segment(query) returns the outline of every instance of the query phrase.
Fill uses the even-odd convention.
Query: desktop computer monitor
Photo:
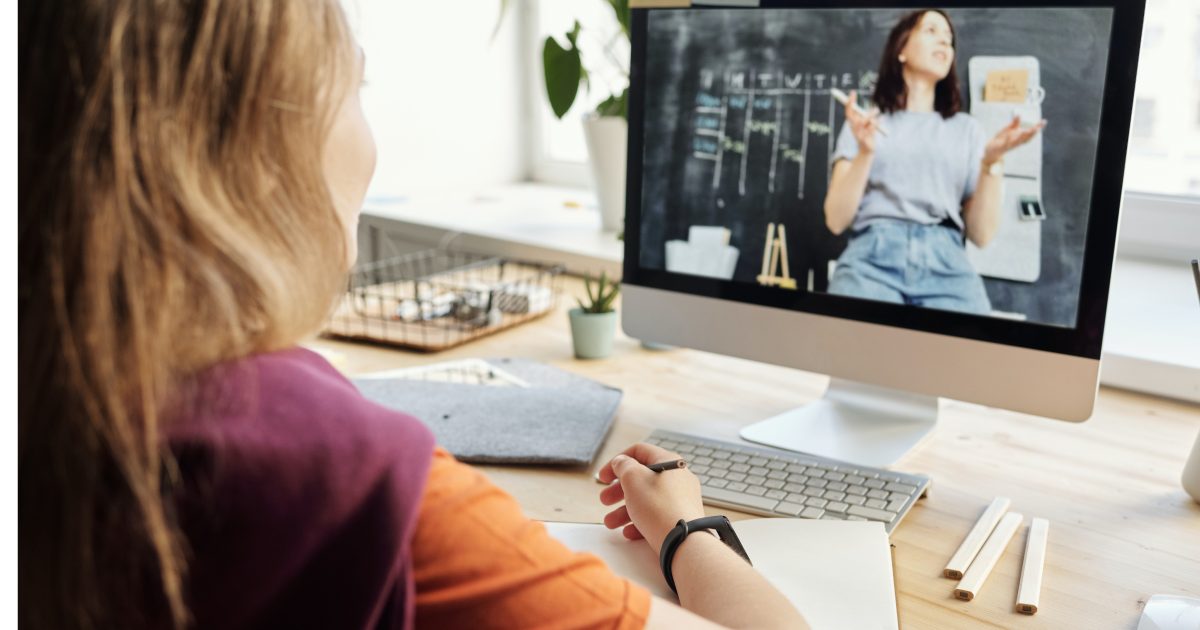
[[[829,374],[833,380],[823,400],[745,428],[743,439],[873,466],[889,466],[929,435],[936,421],[938,396],[1075,422],[1091,417],[1096,393],[1109,283],[1115,250],[1144,5],[1143,0],[1087,0],[959,2],[930,9],[907,0],[895,2],[730,1],[706,1],[703,6],[633,10],[624,275],[623,328],[632,337]]]

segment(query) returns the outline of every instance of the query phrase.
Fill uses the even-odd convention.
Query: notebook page
[[[755,567],[797,607],[814,630],[898,630],[898,623],[889,542],[881,523],[763,518],[735,522],[734,527]],[[602,525],[546,522],[547,532],[573,550],[593,553],[603,559],[615,573],[643,586],[656,595],[677,603],[678,599],[666,584],[659,569],[657,556],[645,541],[628,541],[616,530],[609,530]]]

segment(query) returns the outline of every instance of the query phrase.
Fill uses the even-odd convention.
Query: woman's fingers
[[[618,479],[609,486],[603,489],[600,494],[601,503],[607,506],[617,504],[625,499],[624,491]]]
[[[637,443],[624,450],[621,454],[628,456],[643,464],[650,464],[668,460],[672,458],[678,459],[678,456],[657,446],[646,443]],[[612,483],[617,477],[612,468],[612,460],[608,460],[602,467],[597,475],[603,483]]]
[[[604,519],[605,526],[610,529],[615,529],[624,525],[631,523],[631,519],[626,506],[621,506],[606,515]]]
[[[637,540],[645,538],[636,525],[630,524],[624,528],[622,532],[625,537],[630,540]]]

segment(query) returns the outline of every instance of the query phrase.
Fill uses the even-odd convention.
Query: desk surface
[[[944,400],[935,436],[896,466],[897,470],[930,475],[934,481],[928,498],[919,501],[891,537],[896,553],[901,627],[905,630],[924,628],[1135,628],[1143,603],[1156,592],[1200,597],[1200,507],[1180,487],[1181,470],[1200,427],[1200,407],[1101,388],[1093,418],[1079,425]],[[625,399],[597,460],[588,468],[480,467],[519,500],[529,518],[600,523],[607,509],[598,502],[599,486],[591,478],[600,463],[660,427],[736,442],[743,426],[815,400],[825,391],[826,376],[690,350],[651,352],[619,332],[612,357],[601,361],[574,360],[566,314],[558,313],[439,354],[421,354],[319,339],[307,344],[345,354],[342,372],[354,374],[470,357],[522,356],[537,359],[625,390]],[[1051,520],[1040,612],[1030,617],[1013,611],[1025,541],[1025,527],[1017,534],[976,600],[964,603],[951,597],[955,581],[941,577],[941,570],[991,499],[998,495],[1012,498],[1012,511]],[[581,282],[567,281],[567,291],[582,294]],[[750,516],[722,509],[735,520]]]

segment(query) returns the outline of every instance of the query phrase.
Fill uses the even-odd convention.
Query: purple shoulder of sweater
[[[420,421],[366,401],[350,382],[319,356],[301,348],[224,363],[204,374],[164,433],[181,472],[176,494],[179,523],[189,545],[188,600],[197,628],[411,628],[414,601],[410,544],[432,454],[434,438]]]

